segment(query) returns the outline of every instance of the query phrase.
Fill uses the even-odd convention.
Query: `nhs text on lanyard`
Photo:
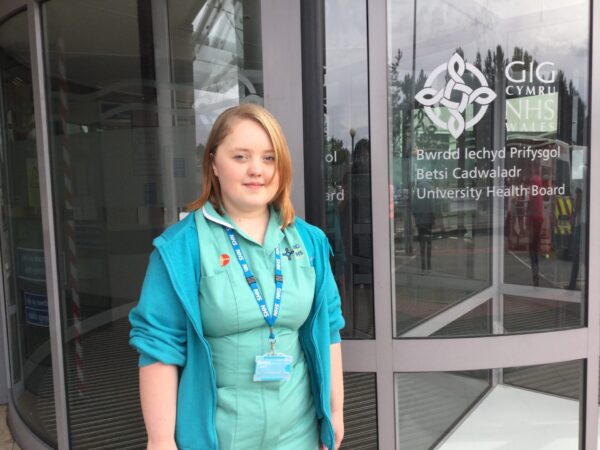
[[[281,266],[281,258],[279,245],[275,249],[275,294],[272,315],[268,310],[266,303],[257,282],[246,261],[241,248],[235,236],[233,229],[225,227],[226,231],[235,253],[244,273],[247,282],[256,300],[260,310],[269,328],[269,338],[271,346],[271,351],[267,354],[255,357],[256,363],[254,377],[254,381],[288,381],[291,375],[292,359],[290,355],[279,354],[275,353],[275,345],[276,341],[273,327],[279,315],[281,305],[281,301],[283,281]]]

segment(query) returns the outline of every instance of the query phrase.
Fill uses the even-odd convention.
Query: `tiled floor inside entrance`
[[[0,405],[0,450],[21,450],[18,444],[15,443],[8,427],[7,422],[7,405]]]

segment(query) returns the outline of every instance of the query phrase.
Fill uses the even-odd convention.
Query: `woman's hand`
[[[327,449],[323,444],[320,450],[335,450],[339,449],[344,435],[344,420],[343,409],[344,399],[343,374],[341,348],[340,343],[331,344],[330,350],[331,358],[331,422],[334,430],[335,438],[335,449]]]
[[[331,420],[334,431],[335,437],[335,450],[338,450],[340,448],[344,435],[344,427],[343,411],[337,412],[331,412]],[[321,445],[319,450],[328,450],[325,445]]]
[[[344,434],[344,425],[343,410],[338,412],[332,412],[331,419],[334,430],[335,436],[335,450],[339,450]]]
[[[147,445],[147,450],[178,450],[175,440],[170,440],[172,441],[162,442],[153,442],[149,441]]]

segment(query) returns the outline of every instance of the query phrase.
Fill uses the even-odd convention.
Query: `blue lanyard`
[[[275,294],[272,315],[268,310],[266,303],[257,282],[250,269],[246,261],[241,248],[231,228],[225,227],[227,233],[238,260],[244,272],[247,281],[254,295],[260,310],[269,327],[269,338],[273,349],[274,347],[275,337],[273,329],[275,323],[279,315],[281,302],[283,279],[281,268],[281,259],[279,245],[275,249]]]

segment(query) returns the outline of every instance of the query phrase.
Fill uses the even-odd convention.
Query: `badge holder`
[[[253,380],[256,381],[288,381],[291,377],[293,358],[288,355],[275,353],[275,340],[271,338],[271,351],[264,355],[255,357],[255,370]]]

